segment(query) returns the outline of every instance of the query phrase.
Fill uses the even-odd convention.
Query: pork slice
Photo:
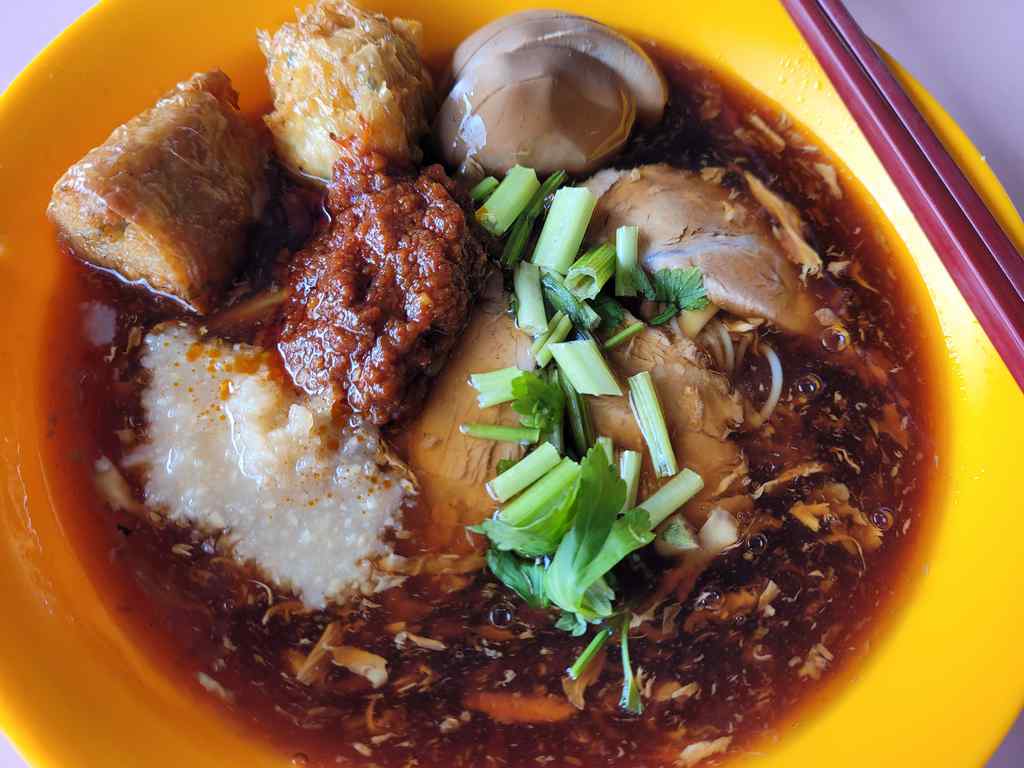
[[[608,352],[609,363],[620,377],[626,378],[642,371],[650,371],[666,419],[678,463],[696,471],[704,479],[704,488],[683,510],[693,524],[699,526],[705,521],[712,500],[736,488],[746,475],[746,463],[741,450],[729,437],[742,420],[742,400],[724,376],[708,367],[706,355],[690,340],[663,327],[647,327],[628,343]],[[596,433],[611,437],[617,446],[643,452],[645,464],[649,462],[649,454],[626,397],[599,397],[591,400],[591,410]],[[648,481],[642,489],[642,496],[654,491],[653,484]]]
[[[464,526],[478,523],[493,513],[497,503],[485,492],[484,484],[497,474],[497,463],[504,458],[518,459],[524,452],[519,445],[469,438],[459,431],[460,424],[467,422],[518,424],[518,416],[506,405],[482,410],[477,406],[476,392],[468,383],[470,374],[517,366],[526,369],[532,367],[529,338],[517,330],[507,312],[499,281],[493,282],[486,298],[474,310],[466,330],[438,378],[418,415],[403,428],[397,441],[419,483],[421,500],[431,520],[427,547],[457,551],[465,544]]]
[[[788,331],[801,334],[812,333],[818,328],[813,315],[818,306],[801,281],[800,273],[786,247],[794,237],[791,221],[785,243],[775,236],[768,211],[744,193],[730,189],[693,173],[658,163],[622,172],[600,172],[587,184],[600,197],[587,238],[591,241],[614,241],[618,226],[637,225],[640,231],[640,258],[648,273],[670,268],[700,267],[711,302],[740,317],[766,319]]]

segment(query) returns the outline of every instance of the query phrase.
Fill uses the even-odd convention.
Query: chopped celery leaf
[[[644,298],[651,301],[656,300],[657,294],[653,284],[644,269],[638,265],[634,265],[630,279],[633,285]]]
[[[565,405],[565,398],[560,386],[553,382],[546,381],[536,374],[529,372],[525,372],[511,381],[511,387],[514,398],[512,404],[513,410],[520,415],[522,426],[538,428],[544,433],[560,423]]]
[[[614,593],[600,577],[591,578],[593,571],[588,567],[601,553],[625,500],[626,486],[608,460],[605,450],[599,446],[593,446],[581,463],[580,482],[576,503],[577,509],[572,526],[561,541],[546,574],[545,583],[546,592],[553,603],[566,612],[578,614],[584,621],[595,621],[611,615],[611,603]]]
[[[522,598],[531,608],[538,609],[548,608],[549,602],[543,589],[544,573],[543,566],[539,563],[523,559],[510,552],[492,548],[486,553],[486,560],[489,568],[495,577]]]
[[[563,612],[555,623],[556,628],[569,633],[575,637],[579,637],[586,633],[589,626],[587,622],[574,613]]]
[[[702,273],[698,267],[660,269],[649,276],[639,265],[634,270],[631,278],[634,285],[645,299],[664,303],[670,305],[648,322],[652,325],[659,325],[668,321],[682,310],[697,310],[705,308],[709,302],[704,284]]]
[[[678,311],[703,309],[707,305],[708,301],[702,274],[699,268],[695,267],[683,268],[663,269],[653,273],[652,280],[656,295],[655,300],[673,304]]]
[[[698,267],[661,269],[649,277],[639,267],[634,277],[640,291],[645,298],[669,305],[648,322],[652,325],[660,325],[670,320],[680,312],[686,310],[697,310],[705,308],[709,303],[702,274]]]
[[[472,526],[470,530],[486,535],[494,548],[515,552],[525,557],[540,557],[555,552],[561,540],[571,525],[578,485],[574,480],[567,489],[546,508],[544,512],[530,522],[518,525],[506,522],[500,515],[485,520],[477,526]]]

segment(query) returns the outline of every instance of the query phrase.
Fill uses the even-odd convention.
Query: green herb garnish
[[[524,372],[510,383],[513,394],[512,408],[520,417],[521,424],[525,427],[537,428],[544,432],[549,431],[561,422],[562,412],[565,407],[565,397],[561,387],[557,384],[546,380],[531,372]]]
[[[490,570],[498,579],[527,603],[531,608],[538,609],[548,608],[549,602],[543,589],[544,572],[541,563],[521,559],[511,552],[501,550],[491,547],[486,554],[486,561]]]
[[[632,714],[639,715],[644,711],[638,687],[632,669],[629,652],[629,635],[630,617],[628,613],[623,619],[620,632],[621,657],[622,661],[624,682],[619,704],[624,709]]]
[[[596,655],[600,652],[612,634],[612,629],[607,627],[597,633],[573,664],[565,671],[571,680],[578,680],[583,674]]]

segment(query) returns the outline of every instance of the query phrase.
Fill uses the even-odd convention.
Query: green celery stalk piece
[[[482,207],[477,210],[476,216],[481,225],[493,235],[500,237],[511,227],[515,220],[527,206],[540,185],[535,172],[531,169],[520,166],[513,166]]]
[[[478,393],[478,404],[480,408],[487,408],[513,400],[512,381],[523,372],[515,366],[503,369],[470,375],[470,384]]]
[[[656,528],[675,511],[692,498],[703,488],[704,483],[700,475],[688,468],[684,468],[639,506],[649,514],[652,528]]]
[[[502,503],[506,502],[518,493],[529,486],[557,465],[561,461],[557,450],[549,443],[543,443],[506,471],[501,473],[487,484],[486,488],[491,497]]]
[[[631,663],[629,651],[629,635],[630,617],[628,613],[623,619],[620,631],[620,643],[624,682],[620,702],[620,707],[634,715],[640,715],[643,711],[643,705],[633,673]]]
[[[639,228],[634,225],[625,225],[617,228],[616,233],[616,258],[614,292],[616,296],[636,296],[638,292],[633,276],[638,267],[638,244]]]
[[[569,335],[572,330],[573,326],[571,319],[563,315],[555,329],[548,337],[541,346],[535,355],[535,360],[538,366],[542,368],[546,367],[551,361],[553,356],[550,348],[552,344],[559,343],[565,340]]]
[[[597,633],[573,664],[573,665],[566,670],[568,677],[572,680],[577,680],[585,671],[595,656],[604,646],[611,636],[612,632],[611,628],[606,627]]]
[[[615,247],[609,243],[605,243],[586,252],[572,264],[566,275],[564,283],[567,288],[581,300],[593,300],[615,272]]]
[[[516,319],[518,327],[534,337],[539,336],[545,332],[548,322],[544,305],[539,268],[527,262],[520,262],[515,266],[513,276],[514,288],[517,301]]]
[[[550,344],[549,348],[563,375],[567,377],[577,391],[582,394],[593,395],[606,395],[621,396],[623,392],[602,353],[593,338],[574,341]]]
[[[531,260],[539,266],[565,275],[575,258],[587,229],[597,200],[591,191],[583,187],[563,187],[556,192],[554,197]]]
[[[487,176],[475,185],[470,191],[470,195],[471,199],[474,204],[479,204],[485,201],[494,191],[499,186],[499,182],[494,176]]]
[[[499,514],[500,519],[510,525],[521,526],[529,523],[548,510],[550,506],[561,498],[564,492],[576,479],[580,473],[580,465],[568,458],[564,458],[557,465],[502,509]]]

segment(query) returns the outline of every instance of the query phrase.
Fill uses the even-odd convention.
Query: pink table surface
[[[948,110],[971,137],[1001,179],[1019,211],[1024,209],[1024,142],[1019,131],[1024,124],[1024,99],[1020,98],[1024,65],[1024,0],[847,0],[847,5],[868,33],[914,73]],[[44,45],[93,3],[88,0],[45,0],[36,3],[23,0],[0,0],[0,88],[4,88]],[[1024,714],[989,762],[987,768],[1018,768],[1024,765]],[[24,764],[0,734],[0,768],[24,768]]]

